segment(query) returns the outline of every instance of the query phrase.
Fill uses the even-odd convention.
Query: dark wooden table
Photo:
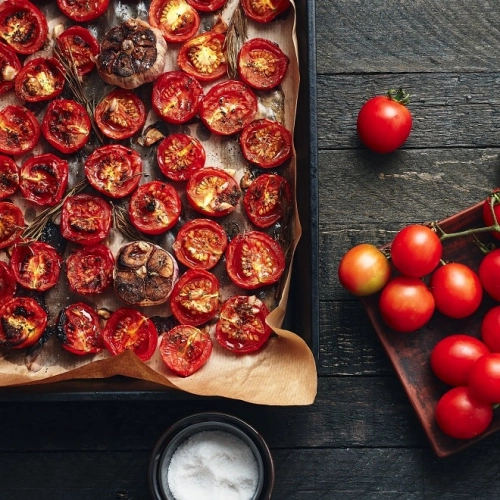
[[[310,407],[260,407],[236,401],[192,399],[166,400],[156,395],[138,401],[133,392],[116,397],[99,395],[74,402],[70,394],[43,401],[9,398],[0,403],[0,496],[1,500],[148,499],[146,473],[150,452],[161,433],[178,418],[200,411],[221,410],[244,418],[262,433],[272,450],[276,467],[275,499],[294,500],[395,498],[458,499],[498,498],[500,487],[500,435],[495,434],[446,459],[437,458],[383,349],[359,301],[342,290],[335,275],[338,263],[346,249],[360,242],[388,243],[398,229],[409,223],[443,219],[479,201],[499,183],[500,111],[500,2],[479,0],[403,1],[397,0],[316,0],[319,203],[320,339],[318,367],[319,384],[316,402]],[[369,97],[400,85],[411,93],[414,128],[404,148],[388,156],[378,156],[361,148],[354,129],[359,106]]]

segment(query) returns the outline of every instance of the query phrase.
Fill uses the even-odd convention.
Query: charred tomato
[[[240,3],[246,15],[251,19],[259,23],[267,23],[271,21],[280,14],[284,12],[289,8],[291,4],[289,0],[240,0]]]
[[[195,35],[200,25],[200,17],[197,11],[185,0],[152,0],[149,10],[149,21],[150,25],[160,30],[167,42],[174,43],[178,43],[186,41]]]
[[[60,10],[68,17],[74,21],[79,22],[85,22],[93,20],[101,16],[107,9],[109,5],[109,0],[57,0],[57,4]]]
[[[0,261],[0,303],[2,304],[14,296],[16,289],[16,281],[10,266],[4,261]]]
[[[23,100],[32,103],[51,100],[59,96],[63,90],[65,81],[64,70],[62,66],[56,58],[50,57],[40,57],[29,60],[18,73],[15,80],[15,92],[18,97]]]
[[[82,76],[91,72],[95,66],[95,59],[99,53],[99,44],[89,30],[81,26],[72,26],[60,34],[57,38],[57,43],[59,48],[66,59],[70,61],[74,61],[75,66],[79,75]]]
[[[0,95],[10,90],[14,87],[15,77],[21,68],[21,64],[17,55],[8,45],[0,42]]]
[[[23,106],[15,105],[8,105],[0,111],[0,152],[8,155],[15,156],[23,154],[33,149],[37,143],[41,133],[41,128],[34,114]]]
[[[25,225],[24,217],[22,211],[13,203],[5,201],[0,201],[0,249],[8,247],[17,242],[20,238]]]
[[[6,198],[12,195],[16,192],[19,187],[19,170],[17,165],[12,158],[0,154],[0,199]]]

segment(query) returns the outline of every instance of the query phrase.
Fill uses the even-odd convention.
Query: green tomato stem
[[[400,89],[392,89],[387,92],[387,96],[388,98],[397,102],[405,106],[409,104],[411,95],[404,91],[402,87],[398,88]]]

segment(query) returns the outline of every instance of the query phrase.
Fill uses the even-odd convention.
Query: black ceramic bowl
[[[189,416],[175,423],[160,437],[151,454],[148,471],[148,483],[151,496],[153,500],[176,500],[169,488],[167,477],[167,473],[172,457],[181,444],[194,435],[203,431],[221,431],[231,434],[244,442],[250,449],[256,460],[258,472],[257,488],[250,500],[270,500],[273,489],[275,476],[273,460],[270,451],[261,435],[252,427],[241,419],[227,414],[213,412],[215,413],[200,413]]]

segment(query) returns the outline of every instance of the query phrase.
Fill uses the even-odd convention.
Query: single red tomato
[[[23,100],[32,103],[51,100],[59,96],[63,91],[65,82],[64,69],[60,62],[55,57],[40,57],[29,60],[18,73],[15,80],[15,92],[18,97]]]
[[[42,122],[42,132],[47,141],[50,144],[59,151],[65,154],[71,154],[81,149],[88,141],[91,131],[91,122],[88,113],[82,105],[71,99],[57,99],[50,102],[48,106]]]
[[[187,267],[193,269],[203,269],[208,270],[214,267],[219,261],[227,246],[227,236],[224,228],[214,221],[209,219],[198,218],[190,221],[182,226],[177,235],[172,247],[178,260]]]
[[[423,327],[431,318],[434,312],[435,306],[435,301],[433,295],[424,283],[420,279],[403,276],[399,276],[389,281],[383,289],[379,299],[379,307],[382,318],[389,327],[398,332],[407,333],[413,332]]]
[[[478,270],[478,274],[482,285],[487,293],[496,301],[500,301],[500,249],[495,249],[485,255],[481,262]]]
[[[205,166],[206,156],[205,149],[199,140],[186,134],[178,133],[167,135],[159,145],[157,149],[157,160],[159,168],[166,177],[174,181],[183,181],[189,179],[193,173],[199,170]]]
[[[472,395],[478,399],[487,403],[494,404],[500,403],[500,353],[488,353],[475,361],[470,370],[469,374],[468,387]]]
[[[7,45],[0,42],[0,96],[13,88],[15,83],[15,78],[22,66],[20,61],[15,51]]]
[[[102,331],[100,325],[99,318],[95,310],[87,304],[80,302],[76,302],[68,305],[60,311],[56,328],[57,336],[65,350],[74,354],[79,355],[95,354],[103,350]]]
[[[10,197],[16,192],[19,187],[19,169],[17,165],[12,158],[0,154],[0,199],[4,199]]]
[[[217,341],[221,346],[230,351],[239,354],[250,353],[258,350],[266,343],[272,333],[272,329],[267,325],[266,321],[269,311],[265,304],[255,296],[238,295],[230,298],[223,304],[216,327],[216,331],[215,336]]]
[[[393,264],[402,274],[412,277],[422,277],[429,274],[437,268],[442,256],[442,244],[436,232],[427,226],[416,224],[404,227],[397,233],[391,245],[391,259]]]
[[[208,360],[212,352],[212,343],[209,333],[190,325],[178,325],[163,334],[160,341],[159,350],[162,359],[166,366],[176,374],[182,377],[186,377],[191,375],[202,367]]]
[[[26,0],[7,0],[0,4],[0,38],[16,52],[25,55],[34,53],[42,47],[47,40],[48,30],[48,24],[46,18],[38,8],[32,3]]]
[[[483,294],[483,290],[479,277],[472,269],[465,265],[460,263],[449,263],[438,268],[432,275],[430,281],[430,288],[435,299],[436,305],[436,309],[446,316],[457,319],[464,318],[471,315],[477,310],[481,303]]]
[[[231,135],[239,132],[254,119],[257,112],[258,102],[254,93],[244,83],[234,80],[228,80],[212,87],[204,97],[201,102],[199,113],[201,120],[210,131],[218,135]]]
[[[131,350],[143,361],[149,360],[152,356],[156,348],[158,339],[158,333],[154,324],[150,319],[139,311],[128,307],[121,307],[112,313],[107,321],[103,333],[104,344],[108,351],[113,355],[121,354],[127,350]]]
[[[232,282],[238,286],[247,290],[251,290],[276,283],[280,278],[284,271],[285,267],[285,256],[281,247],[278,242],[263,232],[257,231],[248,231],[234,237],[230,242],[226,250],[226,269]]]
[[[70,254],[66,260],[66,272],[69,284],[72,290],[77,293],[85,295],[93,295],[102,293],[110,287],[113,282],[113,273],[115,264],[115,260],[109,248],[105,245],[101,243],[84,247],[76,250]]]
[[[32,297],[14,297],[0,305],[0,316],[2,319],[0,322],[0,346],[9,348],[18,349],[26,348],[35,344],[41,337],[46,329],[48,317],[46,312]]]
[[[253,121],[244,127],[241,133],[239,140],[243,156],[250,162],[264,168],[273,168],[281,165],[292,156],[292,135],[283,125],[275,121],[264,118]]]
[[[430,361],[431,368],[433,372],[440,380],[449,385],[456,386],[462,386],[467,385],[470,371],[473,364],[478,358],[490,352],[487,346],[480,340],[467,334],[450,335],[442,339],[436,344],[431,352]]]
[[[188,3],[195,8],[198,12],[213,12],[219,9],[224,6],[227,2],[227,0],[187,0]]]
[[[200,24],[200,16],[197,11],[185,0],[152,0],[148,13],[149,24],[161,31],[166,41],[172,43],[181,43],[193,37],[198,31]]]
[[[500,190],[497,189],[490,194],[485,200],[483,204],[483,211],[482,209],[483,220],[486,226],[493,226],[495,222],[495,218],[499,223],[500,219]],[[492,236],[497,239],[500,239],[500,232],[496,231],[492,231]]]
[[[13,249],[11,257],[11,265],[13,273],[18,284],[27,289],[43,292],[55,286],[58,282],[62,263],[62,259],[54,247],[46,243],[36,241],[28,244],[16,244]]]
[[[14,296],[16,289],[16,281],[14,275],[10,266],[5,262],[0,260],[0,304],[2,304]]]
[[[25,225],[24,216],[21,210],[13,203],[5,201],[0,201],[0,249],[6,248],[17,242],[20,238]]]
[[[51,153],[40,154],[30,158],[23,163],[20,169],[20,189],[23,196],[28,200],[41,206],[53,206],[60,202],[66,190],[68,182],[68,162],[58,157]]]
[[[399,148],[406,140],[411,132],[412,124],[412,117],[411,113],[407,107],[409,100],[409,95],[401,89],[394,91],[389,91],[387,95],[383,96],[377,96],[370,99],[363,105],[359,113],[357,121],[357,128],[358,134],[362,142],[370,149],[379,153],[389,153]]]
[[[239,75],[243,82],[253,88],[261,90],[271,89],[278,86],[282,81],[288,68],[290,61],[288,57],[275,42],[262,38],[252,38],[243,44],[238,55],[237,63]]]
[[[34,114],[23,106],[13,105],[8,105],[0,111],[0,152],[9,155],[14,156],[21,155],[32,150],[37,143],[41,133],[41,128]]]
[[[462,386],[452,388],[441,397],[436,406],[435,413],[435,417],[438,425],[443,432],[449,436],[458,439],[471,439],[483,433],[489,426],[493,418],[493,411],[491,405],[475,398],[467,387]]]
[[[374,294],[380,291],[388,282],[391,276],[391,267],[387,258],[379,249],[370,244],[363,243],[355,246],[348,250],[341,259],[338,269],[338,274],[341,285],[348,291],[353,294],[359,296],[366,296]]]
[[[109,5],[109,0],[57,0],[57,4],[60,10],[68,17],[74,21],[79,22],[87,22],[96,19],[105,13]]]
[[[172,228],[177,222],[180,216],[182,207],[180,198],[175,189],[172,185],[159,181],[151,181],[140,186],[131,196],[129,207],[129,218],[131,223],[143,233],[152,235],[161,234]]]
[[[92,154],[88,156],[85,162],[85,173],[88,180],[92,187],[101,193],[112,198],[122,198],[130,194],[139,184],[142,174],[142,160],[140,155],[134,150],[118,144],[112,144],[103,146],[97,148]]]
[[[73,61],[79,75],[82,76],[91,72],[95,67],[95,59],[98,55],[100,50],[99,44],[89,30],[81,26],[74,25],[70,27],[61,33],[57,38],[57,43],[62,53],[68,61]]]
[[[481,339],[488,347],[491,352],[500,352],[500,306],[496,306],[491,308],[486,312],[481,321]]]
[[[291,4],[290,0],[240,0],[240,3],[244,11],[245,15],[254,21],[260,23],[266,23],[270,22],[282,13],[288,10]]]

